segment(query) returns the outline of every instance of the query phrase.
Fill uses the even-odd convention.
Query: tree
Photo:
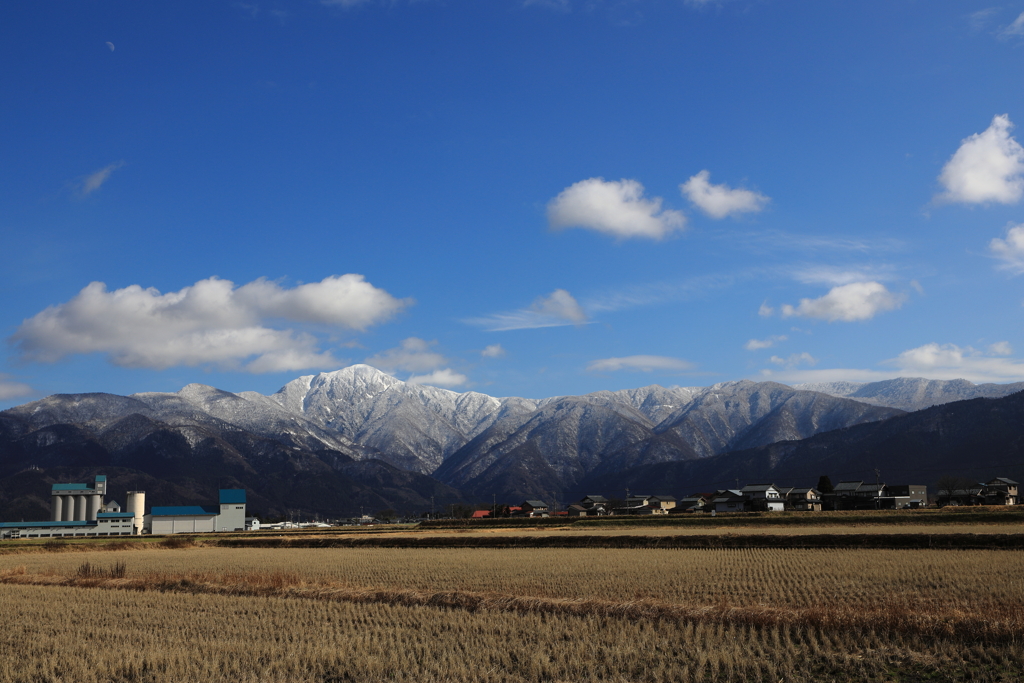
[[[391,520],[397,517],[397,513],[394,509],[388,508],[377,512],[376,517],[382,520]]]
[[[959,504],[970,504],[970,493],[971,489],[975,489],[979,487],[974,481],[966,477],[955,475],[946,475],[939,478],[936,487],[937,502],[940,506],[947,505],[955,502]]]
[[[834,491],[834,487],[828,475],[820,475],[816,489],[821,493],[830,493]]]

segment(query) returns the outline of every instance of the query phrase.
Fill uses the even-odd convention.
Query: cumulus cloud
[[[1013,125],[1007,115],[996,115],[986,131],[964,139],[958,149],[942,169],[939,180],[946,190],[936,198],[943,201],[973,204],[994,202],[1009,204],[1019,201],[1024,193],[1024,148],[1010,135]]]
[[[306,332],[267,326],[272,321],[316,323],[357,331],[385,321],[412,301],[398,299],[365,281],[362,275],[348,274],[288,289],[263,278],[237,288],[233,282],[212,277],[175,292],[165,293],[135,285],[109,292],[102,282],[92,282],[68,302],[52,306],[24,321],[11,338],[24,360],[52,363],[72,354],[103,353],[117,366],[162,369],[174,366],[216,365],[223,369],[270,372],[338,366],[339,361],[328,352],[320,351],[318,338]]]
[[[0,374],[0,401],[5,401],[23,397],[33,394],[34,390],[29,385],[11,380],[8,375]]]
[[[421,384],[448,387],[453,387],[465,385],[469,379],[464,375],[447,368],[432,371],[428,374],[411,376],[406,381],[411,384]]]
[[[801,299],[799,306],[783,305],[781,310],[783,317],[801,316],[826,320],[830,322],[839,321],[851,322],[870,319],[879,313],[901,307],[906,296],[891,293],[879,282],[856,282],[832,288],[826,295],[816,299]]]
[[[785,368],[790,369],[803,365],[814,366],[819,361],[807,352],[792,354],[786,358],[779,357],[774,355],[770,357],[769,361],[773,364],[781,366]]]
[[[565,289],[556,289],[550,294],[539,297],[527,308],[505,313],[499,313],[480,318],[469,319],[464,321],[470,324],[479,325],[490,331],[501,331],[584,324],[588,322],[588,316],[576,299]]]
[[[485,347],[481,352],[481,356],[488,358],[499,358],[505,356],[506,352],[501,344],[492,344]]]
[[[746,189],[731,189],[726,184],[714,185],[709,182],[710,172],[703,170],[680,186],[681,193],[706,214],[717,220],[733,214],[760,212],[770,201],[769,197]]]
[[[767,300],[760,305],[758,312],[759,317],[769,317],[773,315],[775,311],[775,309],[767,304]]]
[[[593,361],[587,366],[587,370],[592,372],[635,371],[649,372],[653,371],[672,372],[680,372],[689,370],[693,368],[693,364],[681,359],[671,357],[650,355],[635,355],[626,357],[601,359]]]
[[[750,339],[744,346],[745,349],[751,351],[774,347],[779,342],[785,341],[789,338],[784,335],[777,335],[775,336],[771,336],[763,340],[754,339]]]
[[[384,351],[366,359],[364,362],[387,372],[401,371],[418,372],[426,372],[437,368],[447,363],[447,359],[441,354],[431,350],[432,346],[436,345],[436,341],[427,341],[413,336],[402,341],[398,347]]]
[[[989,248],[995,257],[1002,261],[998,268],[1011,271],[1016,274],[1024,273],[1024,223],[1008,227],[1005,239],[993,238],[989,244]]]
[[[682,213],[672,210],[662,210],[662,198],[644,198],[644,186],[635,180],[606,181],[602,178],[592,178],[575,183],[564,190],[547,205],[547,214],[550,227],[554,229],[576,227],[591,229],[623,239],[637,237],[661,239],[673,231],[682,229],[685,225],[685,219]]]
[[[79,197],[85,197],[97,190],[108,180],[113,171],[124,166],[125,162],[122,160],[111,164],[86,176],[79,181],[76,186],[76,191]]]

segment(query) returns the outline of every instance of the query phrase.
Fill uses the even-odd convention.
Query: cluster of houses
[[[938,492],[938,501],[940,505],[1016,505],[1020,503],[1018,488],[1018,482],[1003,477],[999,477],[987,482],[974,484],[966,483],[958,483],[944,488],[940,488]]]

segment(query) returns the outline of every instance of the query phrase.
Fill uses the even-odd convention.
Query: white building
[[[10,540],[30,538],[46,538],[124,536],[133,535],[135,515],[131,512],[97,513],[97,518],[93,520],[28,522],[12,522],[0,523],[0,540]]]
[[[220,489],[219,494],[219,504],[202,506],[154,506],[146,517],[145,528],[154,534],[195,533],[227,531],[244,531],[246,527],[246,495],[244,489]]]

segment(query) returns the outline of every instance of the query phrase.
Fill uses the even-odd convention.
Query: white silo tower
[[[145,510],[145,491],[128,491],[127,496],[126,512],[130,512],[134,515],[133,528],[133,534],[138,535],[142,533]]]

